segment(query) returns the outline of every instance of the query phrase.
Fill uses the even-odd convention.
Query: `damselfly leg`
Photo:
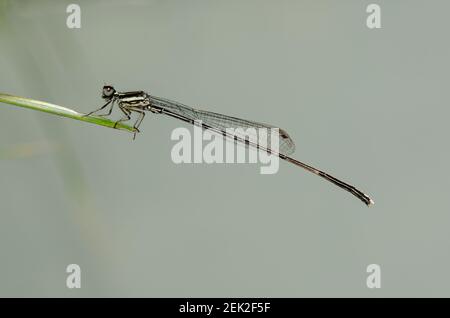
[[[119,103],[119,108],[123,113],[126,116],[121,118],[117,121],[116,121],[113,128],[116,128],[119,123],[127,121],[131,119],[131,111],[124,107]]]
[[[102,115],[98,115],[101,116],[106,116],[111,114],[114,102],[114,100],[112,99],[110,100],[98,109],[90,112],[84,115],[84,117],[89,116],[99,111],[104,109],[105,108],[110,104],[111,104],[110,110],[108,114]]]
[[[112,99],[111,102],[108,112],[107,112],[104,114],[98,114],[98,116],[103,117],[105,117],[111,115],[112,112],[114,107],[115,99]]]
[[[145,116],[145,112],[141,110],[132,110],[135,112],[139,113],[139,116],[135,123],[133,127],[135,130],[133,137],[133,139],[134,141],[137,133],[138,132],[140,132],[139,129],[138,129],[142,122]]]

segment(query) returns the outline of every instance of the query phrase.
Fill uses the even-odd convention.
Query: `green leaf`
[[[115,122],[109,119],[104,117],[94,116],[86,116],[71,109],[57,105],[46,102],[31,99],[7,94],[0,93],[0,102],[35,110],[44,112],[60,116],[78,120],[86,122],[111,128],[114,128]],[[128,125],[122,123],[118,123],[116,129],[124,130],[135,133],[136,129]]]

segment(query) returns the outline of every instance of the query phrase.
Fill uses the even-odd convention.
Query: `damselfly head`
[[[108,85],[104,85],[103,87],[102,94],[102,98],[106,99],[110,99],[114,94],[116,91],[113,86]]]

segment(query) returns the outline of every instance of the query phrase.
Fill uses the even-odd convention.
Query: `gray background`
[[[142,126],[143,133],[133,143],[130,134],[59,117],[0,104],[0,296],[212,296],[362,296],[450,296],[449,210],[448,89],[449,78],[448,1],[377,1],[382,10],[382,30],[370,30],[365,25],[367,1],[152,1],[78,1],[82,11],[82,29],[72,31],[66,27],[66,1],[0,1],[0,91],[43,100],[87,112],[100,105],[100,89],[105,81],[122,90],[143,89],[193,106],[279,125],[287,130],[297,143],[296,158],[323,169],[354,184],[373,196],[376,204],[370,209],[346,192],[297,167],[281,161],[278,175],[259,175],[259,165],[176,165],[170,160],[171,130],[184,124],[161,116],[148,116]],[[72,262],[82,266],[82,289],[67,290],[65,267]],[[382,266],[382,289],[375,290],[366,288],[366,266],[373,263]]]

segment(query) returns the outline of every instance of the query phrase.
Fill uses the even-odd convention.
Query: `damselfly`
[[[115,127],[118,123],[131,120],[131,113],[137,113],[138,117],[134,124],[135,131],[134,138],[138,129],[144,118],[147,110],[157,114],[164,114],[195,125],[200,125],[202,129],[207,129],[222,135],[223,137],[231,139],[241,143],[247,146],[254,147],[269,154],[277,156],[282,159],[305,169],[325,179],[343,189],[351,193],[369,206],[375,202],[371,198],[353,186],[342,181],[320,170],[290,157],[295,149],[295,144],[286,131],[279,129],[279,144],[278,151],[269,146],[263,146],[248,139],[246,135],[240,133],[238,129],[231,130],[228,128],[264,128],[271,129],[276,127],[274,126],[252,121],[242,119],[208,111],[198,110],[174,101],[154,96],[142,91],[118,92],[112,86],[104,85],[102,93],[102,97],[106,102],[103,106],[96,110],[87,114],[87,116],[109,107],[108,111],[98,116],[106,116],[111,115],[115,102],[124,116],[116,122]]]

